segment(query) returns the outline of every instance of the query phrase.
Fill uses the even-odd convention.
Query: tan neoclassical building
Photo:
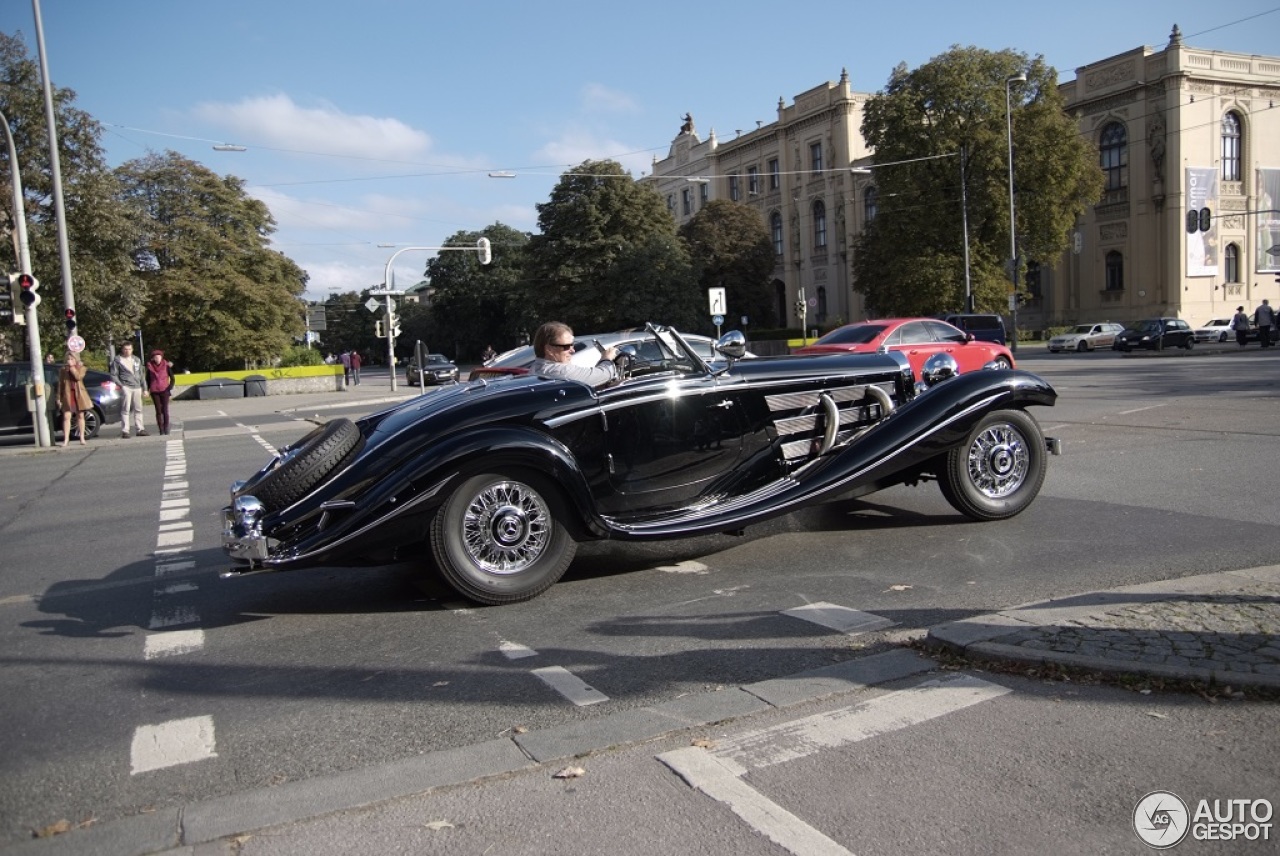
[[[1076,69],[1076,78],[1061,85],[1066,105],[1082,133],[1096,144],[1105,178],[1104,195],[1075,223],[1070,250],[1060,259],[1033,264],[1025,287],[1031,300],[1018,311],[1020,329],[1099,320],[1130,321],[1153,315],[1173,315],[1197,324],[1244,306],[1250,311],[1265,298],[1280,305],[1280,254],[1280,205],[1280,58],[1243,55],[1185,46],[1175,25],[1169,43],[1161,49],[1143,47]],[[678,224],[687,221],[711,198],[735,199],[756,206],[772,236],[779,261],[773,274],[778,322],[797,325],[796,300],[803,288],[809,327],[864,318],[861,296],[852,290],[848,250],[852,238],[875,211],[875,189],[869,177],[848,172],[872,154],[861,137],[862,106],[869,94],[850,91],[847,73],[797,96],[790,106],[779,100],[776,119],[721,140],[713,130],[703,141],[689,116],[665,159],[656,159],[646,181],[664,197]]]

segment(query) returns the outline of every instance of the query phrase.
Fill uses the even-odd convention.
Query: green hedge
[[[286,368],[275,368],[247,371],[184,373],[175,374],[175,386],[188,386],[217,378],[240,380],[250,377],[264,377],[269,380],[312,377],[340,376],[344,373],[341,365],[322,365],[297,366]]]

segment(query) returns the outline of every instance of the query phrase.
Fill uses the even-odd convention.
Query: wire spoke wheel
[[[501,482],[489,486],[468,503],[462,522],[465,549],[477,566],[487,572],[497,574],[519,573],[537,561],[547,548],[553,525],[550,512],[544,500],[525,485],[515,482]]]
[[[975,488],[990,498],[1003,498],[1014,492],[1026,478],[1030,462],[1025,439],[1011,426],[1006,424],[988,428],[981,433],[970,446],[967,458],[969,476]]]
[[[576,554],[577,544],[559,516],[567,513],[557,484],[538,473],[481,473],[461,481],[438,510],[431,523],[430,542],[436,564],[446,581],[463,595],[482,604],[501,604],[522,601],[537,596],[560,579]]]
[[[998,520],[1014,516],[1027,508],[1039,493],[1047,470],[1046,442],[1038,424],[1032,416],[1020,409],[989,413],[973,427],[963,442],[943,456],[938,474],[939,485],[944,496],[955,509],[976,520]]]

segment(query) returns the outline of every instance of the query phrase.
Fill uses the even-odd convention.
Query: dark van
[[[941,319],[973,335],[975,339],[997,343],[1003,345],[1007,344],[1006,330],[1002,316],[995,314],[951,314],[940,316]]]

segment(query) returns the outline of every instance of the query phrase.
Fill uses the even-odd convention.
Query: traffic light
[[[76,312],[74,308],[67,308],[64,313],[66,326],[69,334],[74,333],[77,327]]]
[[[39,286],[39,282],[33,275],[26,273],[21,273],[17,275],[17,279],[20,291],[20,299],[24,307],[35,307],[39,305],[41,300],[38,292]]]
[[[480,265],[487,265],[491,263],[492,259],[491,243],[487,237],[482,237],[477,240],[477,249]]]
[[[385,333],[384,322],[378,319],[375,323],[375,338],[385,338]]]
[[[392,338],[398,337],[401,333],[400,316],[393,314],[391,317],[391,329],[390,333]]]
[[[14,324],[23,322],[20,311],[14,311],[18,302],[17,295],[17,274],[4,274],[4,283],[0,283],[0,319],[0,323]]]
[[[1200,232],[1207,232],[1211,230],[1212,224],[1212,216],[1209,207],[1201,208],[1198,215],[1198,223]]]

